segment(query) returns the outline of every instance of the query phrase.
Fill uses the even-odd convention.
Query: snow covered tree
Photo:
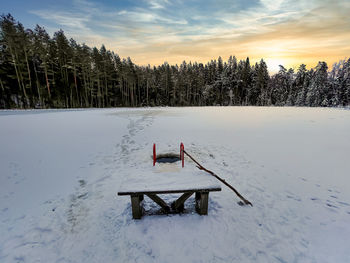
[[[329,103],[328,98],[328,88],[329,88],[327,76],[329,74],[327,73],[328,67],[326,63],[327,62],[319,62],[312,77],[309,89],[308,90],[306,97],[306,105],[309,106],[315,107],[316,106],[328,106]]]
[[[253,87],[251,91],[251,95],[250,104],[253,105],[268,105],[270,104],[269,100],[268,89],[269,76],[266,63],[265,63],[263,59],[261,59],[259,63],[255,65],[254,69],[253,78]]]
[[[305,64],[301,64],[298,69],[298,71],[296,74],[295,83],[294,81],[295,91],[295,96],[296,96],[294,105],[303,106],[305,105],[306,96],[308,87],[308,73]]]

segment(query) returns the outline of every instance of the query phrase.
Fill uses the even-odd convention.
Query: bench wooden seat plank
[[[221,191],[221,187],[215,186],[214,187],[198,188],[179,189],[173,190],[147,190],[127,191],[120,191],[119,190],[118,195],[122,196],[123,195],[127,195],[152,194],[164,194],[183,193],[191,192],[216,191]]]

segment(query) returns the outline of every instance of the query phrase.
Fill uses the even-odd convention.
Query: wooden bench
[[[134,219],[141,219],[143,210],[141,204],[143,200],[145,195],[147,196],[155,202],[167,213],[171,211],[180,212],[184,211],[184,203],[191,195],[195,193],[196,209],[197,213],[201,215],[207,215],[208,211],[209,192],[214,191],[221,191],[221,187],[214,186],[212,187],[201,188],[185,189],[170,190],[148,191],[138,191],[118,192],[119,196],[127,195],[131,195],[132,214]],[[180,197],[169,206],[165,201],[158,196],[158,194],[174,194],[176,193],[183,193]]]

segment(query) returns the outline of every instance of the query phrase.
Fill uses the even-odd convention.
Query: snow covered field
[[[340,109],[237,107],[208,107],[204,108],[168,108],[134,109],[10,111],[0,111],[0,262],[350,262],[350,111]],[[205,166],[227,180],[253,203],[254,207],[240,207],[236,195],[221,184],[222,191],[210,194],[208,217],[194,213],[192,196],[185,204],[186,212],[182,214],[159,215],[153,202],[145,196],[145,207],[149,214],[137,221],[132,219],[129,197],[115,195],[128,183],[150,178],[155,169],[162,169],[161,165],[153,168],[151,158],[153,142],[157,143],[158,152],[178,152],[181,140],[188,152]],[[196,169],[190,159],[185,160],[186,169]]]

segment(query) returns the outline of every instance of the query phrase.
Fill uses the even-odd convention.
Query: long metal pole
[[[239,198],[243,201],[244,205],[248,205],[253,206],[251,202],[244,198],[234,187],[229,184],[223,179],[218,176],[213,172],[205,168],[199,163],[189,154],[184,150],[182,151],[193,161],[197,164],[197,168],[198,168],[205,171],[213,176],[223,183],[233,191],[234,191]]]

